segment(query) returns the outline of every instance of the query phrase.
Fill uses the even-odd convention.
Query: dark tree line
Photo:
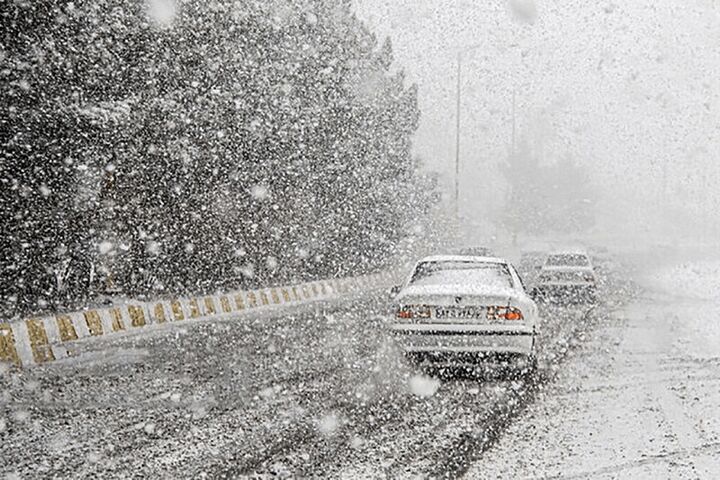
[[[178,3],[168,22],[158,23],[142,0],[104,0],[85,2],[19,0],[1,3],[2,45],[0,52],[0,139],[2,146],[0,161],[0,292],[6,312],[27,312],[88,301],[100,293],[117,292],[130,295],[180,293],[344,275],[380,269],[431,202],[430,182],[418,175],[410,153],[410,142],[419,118],[415,86],[407,87],[401,72],[393,72],[391,43],[379,44],[371,32],[352,14],[348,1],[324,0],[227,1],[192,0]]]

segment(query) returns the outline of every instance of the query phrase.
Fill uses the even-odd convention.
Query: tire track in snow
[[[352,447],[345,445],[333,453],[330,466],[316,465],[312,473],[321,473],[327,477],[347,476],[351,477],[366,476],[391,478],[425,476],[429,473],[434,476],[451,478],[462,473],[465,468],[465,460],[476,453],[478,440],[478,430],[477,425],[488,425],[488,431],[496,435],[530,402],[539,388],[553,377],[553,371],[549,369],[532,379],[529,384],[519,384],[513,389],[510,382],[474,384],[470,389],[462,382],[446,382],[433,397],[413,402],[407,399],[399,415],[368,438],[364,446]],[[574,309],[552,307],[544,312],[540,344],[547,346],[541,354],[541,363],[558,364],[578,342],[578,337],[588,329],[588,311],[579,306]],[[497,420],[501,413],[509,421],[502,425]],[[498,396],[493,391],[497,389],[509,392]],[[467,395],[468,390],[478,391],[475,395]],[[481,450],[489,448],[491,444],[487,442]],[[606,282],[607,286],[616,287],[615,283]]]
[[[476,460],[493,446],[510,423],[521,414],[534,399],[543,386],[553,380],[554,374],[550,369],[540,369],[536,374],[530,377],[515,388],[507,389],[507,394],[499,397],[492,403],[487,411],[480,416],[477,423],[480,427],[463,431],[448,450],[453,455],[443,455],[439,451],[434,458],[440,459],[433,468],[429,476],[433,478],[457,478],[463,476],[472,464]],[[556,366],[564,360],[570,350],[564,346],[568,341],[590,328],[592,316],[596,310],[590,308],[582,314],[578,321],[573,320],[572,324],[574,328],[560,337],[558,341],[542,352],[541,362],[549,356],[554,357],[553,362]]]

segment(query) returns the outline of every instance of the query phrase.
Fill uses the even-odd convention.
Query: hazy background
[[[710,240],[717,232],[720,168],[720,6],[714,0],[535,1],[537,16],[532,23],[520,21],[507,0],[355,0],[357,14],[381,35],[391,36],[396,63],[419,88],[422,117],[414,148],[430,169],[440,172],[446,192],[452,192],[455,154],[455,96],[457,51],[476,44],[481,46],[464,53],[461,154],[461,213],[470,221],[497,215],[506,202],[506,183],[498,168],[510,149],[512,126],[512,91],[516,91],[516,120],[519,143],[524,138],[541,161],[552,162],[567,155],[588,168],[597,189],[595,234],[622,232],[671,238],[699,233]],[[521,12],[532,6],[530,0],[516,0]],[[445,199],[451,206],[452,194]]]

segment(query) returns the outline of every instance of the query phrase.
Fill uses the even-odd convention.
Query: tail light
[[[519,309],[512,307],[507,309],[503,317],[507,320],[523,320],[524,318],[522,313]]]
[[[402,309],[402,308],[397,310],[397,317],[400,318],[406,319],[413,318],[412,311],[408,309]]]
[[[524,318],[522,311],[517,308],[513,307],[503,306],[489,306],[487,309],[487,318],[490,320],[523,320]]]
[[[431,309],[427,306],[412,306],[401,306],[397,311],[397,317],[402,319],[423,318],[429,318],[431,315]]]

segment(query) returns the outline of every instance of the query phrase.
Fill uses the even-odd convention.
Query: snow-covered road
[[[720,477],[720,319],[720,265],[705,262],[672,262],[642,273],[637,280],[644,291],[633,303],[601,318],[601,324],[565,365],[555,382],[538,397],[521,420],[512,424],[495,447],[484,455],[468,472],[467,478],[478,479],[512,478],[683,479],[715,479]]]
[[[3,412],[0,434],[4,449],[0,470],[24,478],[52,477],[69,478],[103,477],[234,478],[252,474],[287,475],[302,477],[386,478],[460,475],[478,458],[500,438],[506,427],[523,416],[527,406],[547,391],[547,383],[563,365],[563,358],[605,313],[587,311],[587,307],[563,308],[549,306],[543,311],[541,373],[534,382],[471,378],[429,379],[404,363],[382,331],[378,317],[387,308],[385,299],[375,292],[340,303],[319,303],[291,313],[282,310],[259,317],[193,323],[87,342],[76,358],[46,366],[1,375]],[[605,287],[613,291],[617,285],[617,278]]]

